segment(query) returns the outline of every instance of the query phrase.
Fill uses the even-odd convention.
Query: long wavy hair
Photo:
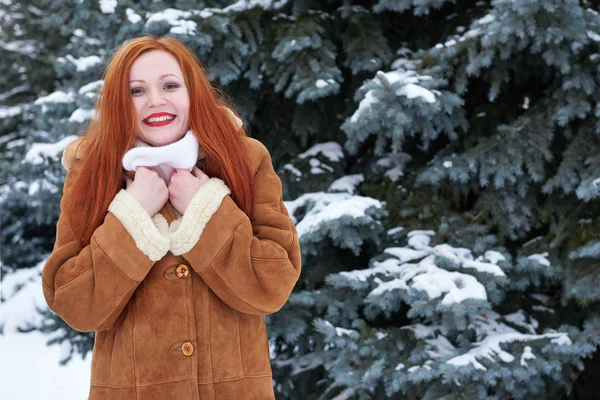
[[[144,36],[126,41],[114,53],[104,73],[104,84],[96,104],[97,118],[91,122],[84,136],[85,156],[74,181],[72,193],[66,198],[70,212],[70,226],[83,245],[89,244],[92,233],[103,221],[111,201],[122,186],[122,157],[134,144],[137,137],[138,119],[131,96],[129,79],[131,67],[135,59],[142,53],[153,50],[164,50],[175,57],[183,73],[190,100],[189,121],[191,129],[205,154],[204,171],[208,176],[221,178],[231,190],[232,199],[248,216],[252,217],[254,196],[253,169],[245,153],[243,138],[246,134],[245,130],[238,127],[229,114],[228,108],[237,115],[223,93],[209,82],[205,68],[193,53],[179,40],[169,37]]]

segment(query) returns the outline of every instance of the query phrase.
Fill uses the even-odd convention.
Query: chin
[[[165,146],[173,143],[178,141],[178,140],[182,139],[186,132],[175,135],[171,134],[157,134],[150,136],[139,137],[141,138],[139,139],[155,147]]]

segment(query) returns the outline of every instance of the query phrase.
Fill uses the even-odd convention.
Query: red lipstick
[[[167,125],[173,122],[176,117],[175,115],[169,113],[163,112],[159,112],[161,113],[154,113],[145,118],[143,121],[145,125],[153,127],[159,127]],[[160,117],[171,117],[171,119],[167,119],[150,123],[149,120],[151,119],[158,118]]]

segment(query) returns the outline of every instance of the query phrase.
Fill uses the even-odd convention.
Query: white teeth
[[[170,120],[174,119],[174,116],[160,116],[162,117],[158,117],[147,119],[148,123],[152,123],[159,122],[163,121]]]

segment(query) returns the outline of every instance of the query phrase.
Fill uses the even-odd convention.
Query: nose
[[[166,103],[166,100],[161,90],[150,90],[148,94],[147,106],[152,107],[161,106]]]

